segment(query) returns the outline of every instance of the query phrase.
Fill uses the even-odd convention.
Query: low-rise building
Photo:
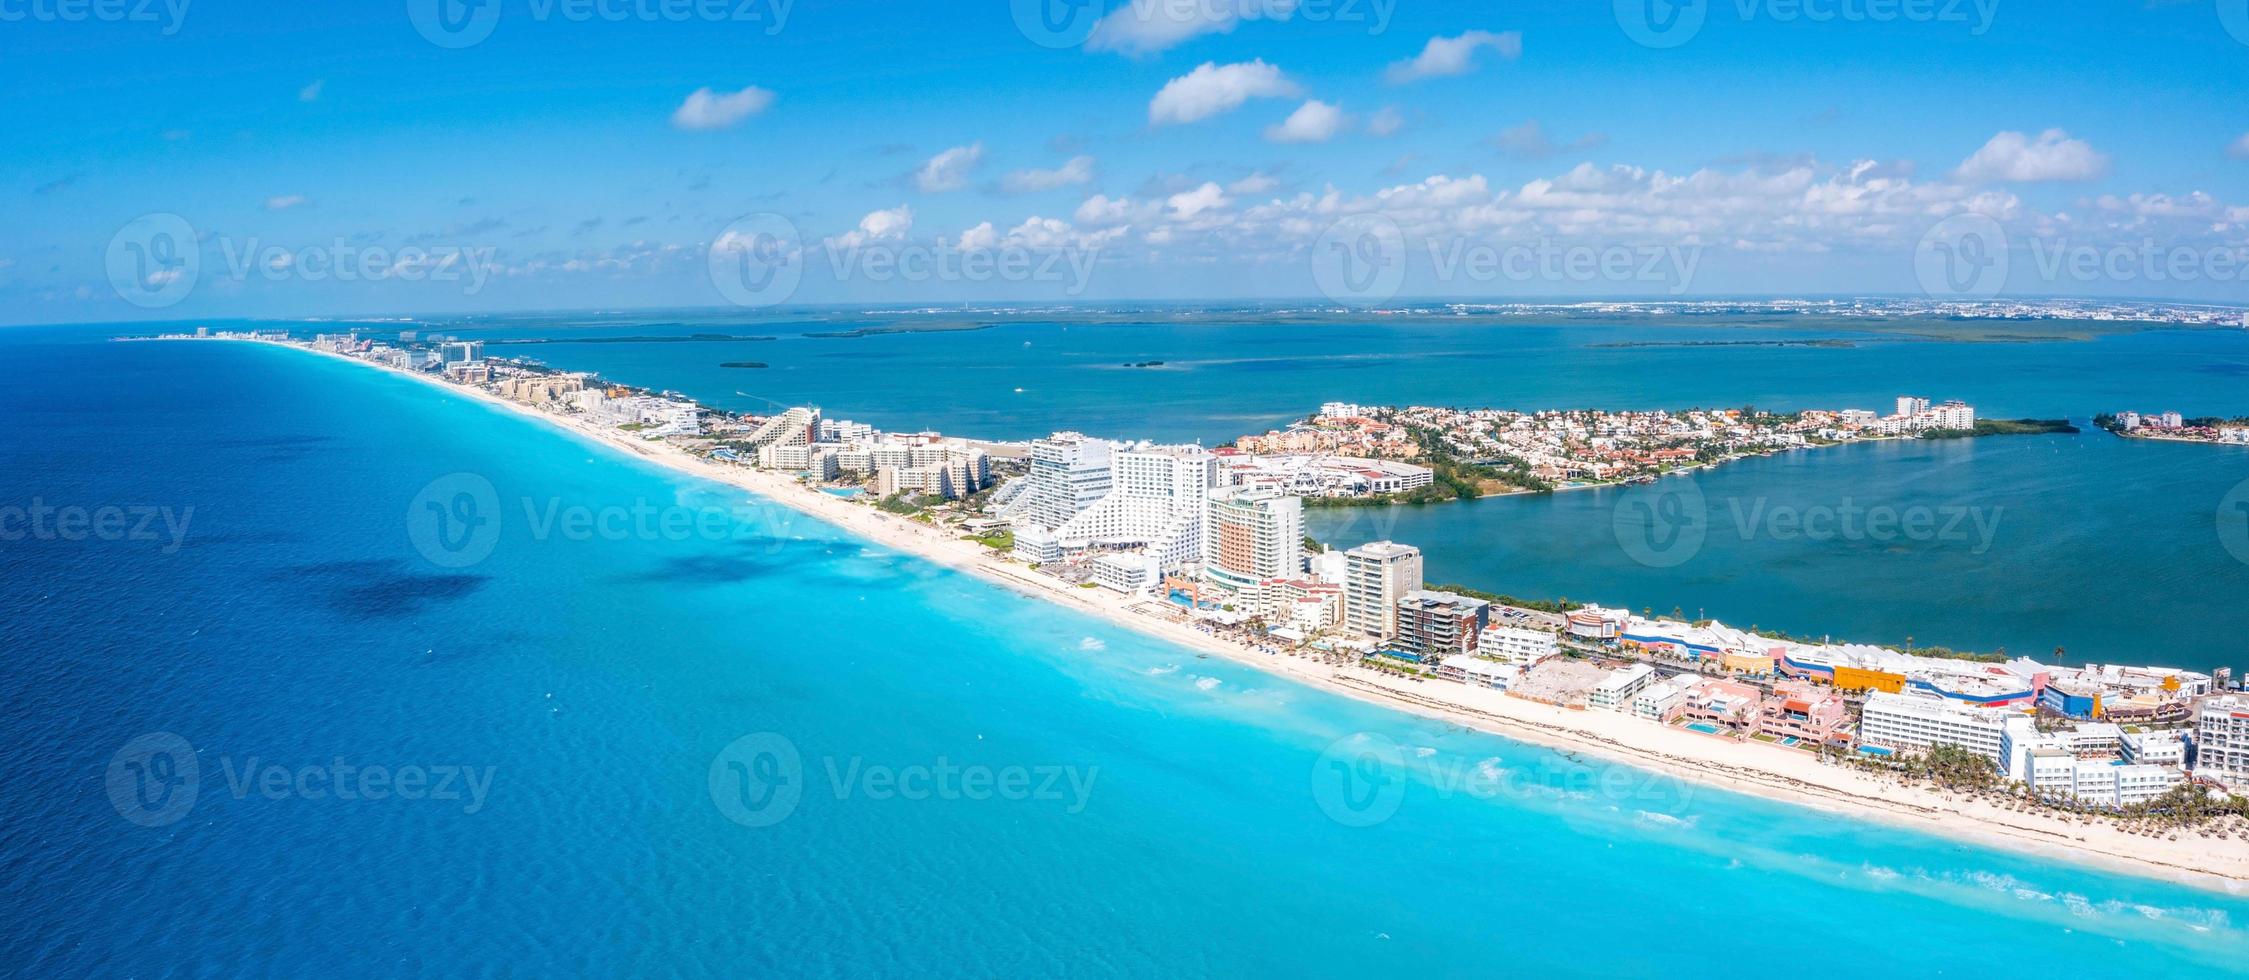
[[[1527,665],[1559,653],[1559,639],[1554,633],[1495,623],[1485,628],[1479,641],[1480,655],[1508,662]]]
[[[1761,693],[1756,687],[1741,682],[1716,679],[1702,679],[1691,689],[1664,721],[1711,727],[1733,734],[1745,734],[1755,729],[1762,700]]]
[[[1759,711],[1758,734],[1771,739],[1792,739],[1818,744],[1849,740],[1850,713],[1844,699],[1831,691],[1816,690],[1806,684],[1780,684],[1774,695],[1764,699]]]
[[[1637,718],[1659,722],[1672,717],[1701,679],[1694,675],[1680,674],[1654,682],[1634,696],[1631,703],[1631,713]]]
[[[1633,697],[1649,686],[1656,679],[1656,672],[1652,666],[1645,664],[1632,664],[1612,671],[1588,693],[1589,706],[1610,710],[1629,710]]]

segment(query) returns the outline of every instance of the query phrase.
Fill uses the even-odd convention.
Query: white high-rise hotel
[[[1034,562],[1054,561],[1069,553],[1090,548],[1107,550],[1142,549],[1168,571],[1201,561],[1209,518],[1209,499],[1218,477],[1218,458],[1197,446],[1116,445],[1069,432],[1034,443],[1026,490],[1009,505],[1008,513],[1016,520],[1016,555]]]

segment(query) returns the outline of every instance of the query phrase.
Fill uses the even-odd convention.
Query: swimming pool
[[[1721,733],[1721,729],[1714,725],[1707,723],[1695,723],[1684,726],[1689,730],[1711,735],[1717,735]]]

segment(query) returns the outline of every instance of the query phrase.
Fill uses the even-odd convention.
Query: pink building
[[[1666,719],[1667,723],[1680,722],[1709,725],[1728,733],[1743,734],[1756,729],[1762,700],[1761,693],[1755,686],[1739,682],[1719,679],[1708,679],[1697,683]]]
[[[1849,713],[1842,697],[1831,692],[1820,691],[1804,683],[1783,683],[1776,686],[1776,693],[1762,702],[1758,718],[1758,734],[1775,739],[1794,738],[1817,745],[1837,740],[1849,742]]]

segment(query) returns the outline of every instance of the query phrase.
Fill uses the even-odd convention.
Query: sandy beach
[[[1804,751],[1706,736],[1612,712],[1564,709],[1450,682],[1411,680],[1356,666],[1338,666],[1310,657],[1262,652],[1135,608],[1142,602],[1104,590],[1079,588],[1040,574],[955,535],[814,489],[787,476],[714,462],[671,446],[503,399],[490,392],[306,346],[258,341],[391,373],[539,421],[688,475],[730,485],[829,523],[868,540],[1098,617],[1119,626],[1325,690],[1540,745],[1577,751],[1694,783],[1977,843],[2139,875],[2159,877],[2230,894],[2249,894],[2249,845],[2184,833],[2174,840],[2129,834],[2110,821],[2021,811],[1819,761]]]

